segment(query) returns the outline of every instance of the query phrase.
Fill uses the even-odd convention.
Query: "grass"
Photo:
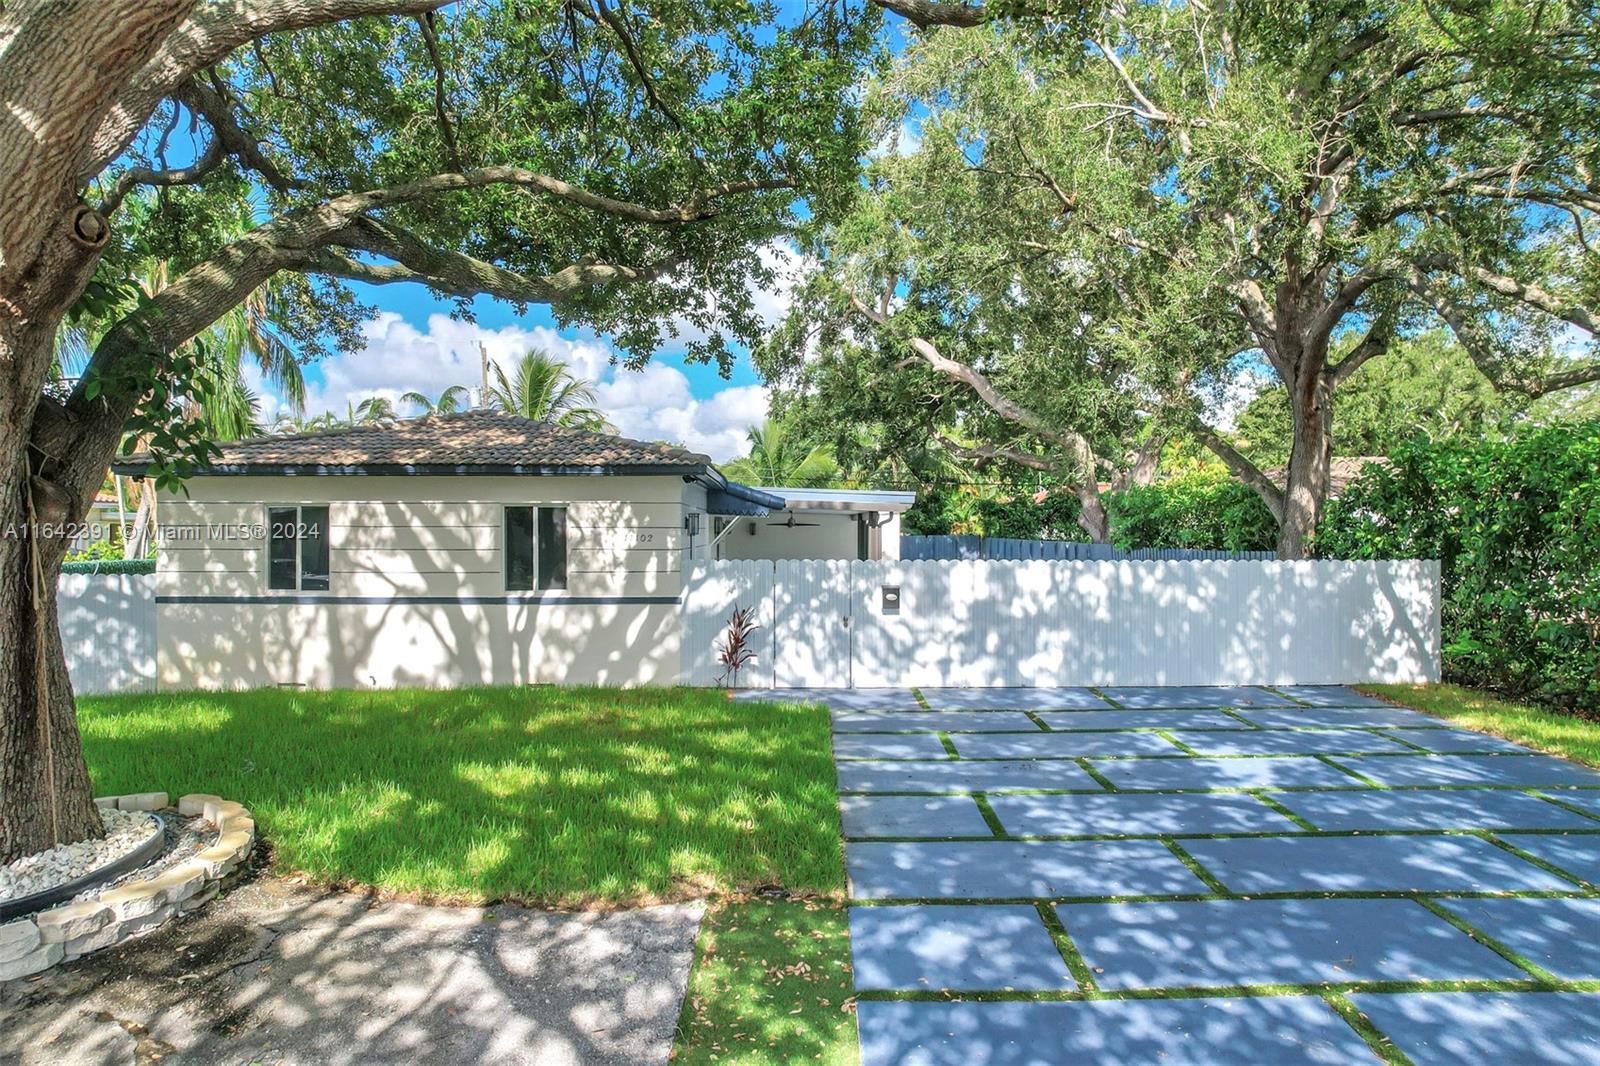
[[[1359,690],[1447,719],[1456,724],[1489,733],[1548,752],[1600,767],[1600,719],[1506,701],[1476,690],[1452,684],[1431,685],[1363,685]]]
[[[855,1066],[859,1057],[851,971],[847,910],[837,902],[813,900],[747,898],[722,901],[708,910],[701,927],[696,964],[689,983],[673,1057],[677,1064],[816,1062],[837,1066]]]
[[[155,790],[215,793],[251,808],[280,872],[299,872],[320,883],[369,885],[388,892],[450,902],[509,900],[562,907],[628,904],[738,892],[773,883],[795,893],[838,894],[844,883],[827,710],[816,705],[733,703],[718,691],[679,689],[535,688],[437,691],[252,692],[83,698],[78,705],[85,750],[97,794]]]

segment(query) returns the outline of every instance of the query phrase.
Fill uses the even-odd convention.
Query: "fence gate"
[[[849,687],[852,682],[852,636],[851,627],[852,581],[851,562],[832,560],[778,560],[774,564],[772,594],[774,621],[772,651],[775,687]]]

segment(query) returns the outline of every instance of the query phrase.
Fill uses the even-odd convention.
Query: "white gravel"
[[[101,807],[100,814],[106,828],[106,836],[100,839],[61,846],[23,858],[0,868],[0,900],[10,900],[33,894],[68,882],[92,870],[105,866],[134,851],[158,830],[158,820],[148,812],[129,812]]]

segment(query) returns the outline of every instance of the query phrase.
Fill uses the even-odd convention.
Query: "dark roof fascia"
[[[499,476],[673,476],[692,477],[703,474],[707,469],[704,464],[640,464],[570,465],[496,464],[361,464],[245,463],[212,465],[196,469],[190,476]],[[148,464],[111,463],[112,472],[122,476],[143,477]]]
[[[708,469],[697,479],[709,489],[720,490],[737,499],[745,501],[767,509],[768,511],[785,509],[786,502],[783,497],[732,481],[713,467]]]
[[[725,481],[723,490],[732,496],[771,510],[779,510],[786,507],[787,502],[783,497],[731,481]]]

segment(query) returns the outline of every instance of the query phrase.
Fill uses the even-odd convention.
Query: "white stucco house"
[[[157,684],[163,689],[273,686],[345,687],[546,683],[669,684],[680,680],[682,570],[691,559],[898,559],[899,517],[914,501],[914,494],[752,488],[727,481],[707,457],[680,448],[581,431],[482,410],[377,425],[235,442],[158,505],[156,597]],[[116,473],[139,477],[148,461],[133,455],[113,466]]]

